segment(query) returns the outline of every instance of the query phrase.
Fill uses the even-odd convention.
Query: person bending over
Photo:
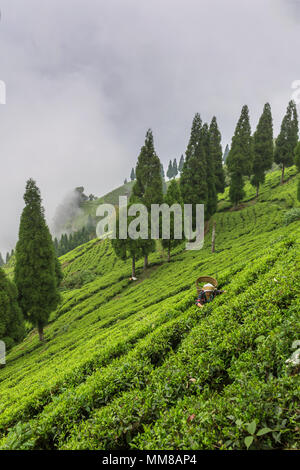
[[[221,294],[226,293],[226,291],[217,289],[211,284],[205,284],[201,290],[200,290],[196,303],[197,306],[201,308],[207,303],[213,301],[216,296]]]

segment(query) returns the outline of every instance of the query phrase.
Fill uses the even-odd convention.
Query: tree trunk
[[[148,266],[148,255],[145,255],[144,260],[144,270],[146,270]]]
[[[281,183],[282,185],[284,182],[284,172],[285,168],[283,163],[282,168]]]
[[[256,190],[256,197],[258,197],[259,193],[259,185],[257,185]]]
[[[168,251],[168,262],[170,262],[171,254],[171,247],[169,242]]]
[[[38,327],[39,339],[42,343],[44,340],[44,332],[43,325],[39,324]]]
[[[135,262],[135,256],[133,256],[132,259],[132,277],[136,277]]]
[[[215,251],[215,245],[216,229],[216,223],[215,221],[213,225],[212,236],[212,246],[211,250],[213,254]]]

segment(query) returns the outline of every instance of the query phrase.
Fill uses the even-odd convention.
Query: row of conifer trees
[[[219,130],[216,117],[212,119],[210,125],[203,123],[199,113],[194,116],[190,137],[185,156],[180,162],[180,184],[174,179],[170,183],[166,194],[164,194],[162,165],[155,151],[152,131],[148,130],[145,143],[141,150],[137,163],[136,168],[132,170],[132,179],[134,183],[130,204],[138,202],[143,204],[150,212],[151,204],[161,204],[165,202],[171,206],[175,203],[184,204],[204,204],[206,221],[217,211],[218,193],[223,193],[225,188],[225,180],[224,161],[225,159],[229,182],[229,195],[232,203],[236,206],[241,202],[245,194],[244,187],[247,177],[255,188],[258,196],[260,185],[264,182],[266,173],[272,166],[275,161],[282,169],[282,184],[284,180],[284,172],[286,167],[296,164],[300,172],[300,143],[298,143],[298,118],[296,106],[294,101],[290,101],[281,125],[280,133],[275,141],[273,135],[273,122],[270,103],[266,103],[253,136],[251,130],[248,105],[243,107],[233,136],[230,150],[226,148],[226,155],[224,159],[221,142],[221,134]],[[156,250],[156,242],[150,239],[150,233],[147,240],[121,240],[117,239],[112,242],[116,253],[122,259],[132,258],[133,276],[135,276],[135,261],[144,256],[144,268],[148,266],[148,254]],[[171,230],[171,240],[162,240],[163,246],[168,249],[168,257],[170,260],[170,249],[180,242],[174,239],[174,234]],[[170,161],[167,176],[175,179],[178,173],[177,163]],[[300,199],[300,180],[297,192]],[[128,217],[128,225],[133,221]]]
[[[8,345],[20,340],[25,333],[24,318],[37,327],[40,339],[43,340],[43,331],[51,312],[55,310],[60,300],[59,286],[63,277],[57,255],[69,250],[72,244],[77,245],[79,240],[65,236],[59,241],[53,241],[44,216],[40,192],[31,178],[27,183],[24,197],[25,205],[20,221],[19,238],[15,252],[14,282],[10,281],[0,266],[0,338],[4,339]],[[205,218],[209,219],[216,211],[218,193],[223,193],[225,188],[225,179],[220,132],[214,116],[210,124],[203,123],[198,112],[194,118],[185,157],[182,161],[180,183],[172,179],[165,194],[163,190],[162,166],[155,150],[152,131],[148,130],[145,141],[140,153],[134,173],[134,183],[130,204],[140,202],[150,211],[152,204],[200,204],[205,204]],[[283,184],[285,168],[296,164],[300,173],[300,142],[298,142],[298,117],[295,103],[291,101],[282,122],[280,133],[275,141],[273,137],[273,124],[270,104],[266,103],[254,134],[251,131],[248,106],[243,107],[226,161],[230,182],[229,196],[232,202],[237,206],[244,196],[244,186],[247,176],[257,189],[264,181],[266,172],[274,162],[281,166]],[[148,255],[156,249],[156,242],[149,236],[147,240],[117,239],[112,242],[117,255],[123,259],[132,258],[132,273],[135,277],[135,264],[137,259],[144,257],[144,267],[148,268]],[[173,214],[171,214],[171,240],[162,240],[162,245],[168,252],[169,261],[171,251],[181,240],[175,239],[174,232]],[[90,230],[77,234],[85,242],[85,238],[91,236]],[[300,180],[297,196],[300,200]]]
[[[205,204],[205,218],[207,219],[216,212],[217,206],[217,194],[225,190],[225,177],[222,158],[221,136],[215,116],[209,124],[203,123],[198,112],[194,118],[189,142],[186,153],[186,158],[182,160],[180,183],[173,179],[170,183],[165,195],[163,189],[163,181],[160,160],[155,150],[152,130],[148,130],[144,144],[139,155],[135,171],[135,181],[130,199],[130,204],[141,203],[147,208],[150,215],[152,204],[160,204],[167,203],[170,207],[174,204]],[[148,255],[156,249],[156,242],[150,236],[151,225],[149,220],[149,234],[148,239],[119,239],[118,234],[116,239],[112,241],[116,254],[122,259],[132,258],[132,275],[135,276],[135,268],[136,260],[143,257],[145,270],[148,265]],[[170,260],[170,250],[182,241],[175,239],[173,213],[171,213],[171,228],[170,239],[162,241],[162,245],[168,252],[168,260]],[[127,218],[128,225],[132,222],[132,218]],[[117,220],[117,231],[119,225]]]
[[[226,162],[230,179],[230,188],[229,195],[233,204],[238,205],[245,195],[244,190],[245,180],[249,177],[252,184],[256,189],[258,197],[260,185],[264,182],[266,171],[272,168],[274,162],[280,166],[282,170],[282,175],[281,182],[284,183],[284,175],[285,169],[297,163],[298,159],[297,155],[300,151],[298,144],[299,132],[297,108],[294,101],[290,101],[288,105],[286,113],[283,119],[278,137],[274,141],[273,132],[273,121],[270,103],[266,103],[256,129],[252,136],[251,131],[248,106],[244,106],[242,110],[241,115],[236,127],[231,146]]]

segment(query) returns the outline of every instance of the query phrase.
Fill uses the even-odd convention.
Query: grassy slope
[[[109,242],[91,241],[62,257],[66,286],[76,273],[88,272],[91,278],[81,288],[64,291],[63,302],[46,329],[46,343],[41,346],[33,332],[7,355],[7,368],[0,370],[0,448],[34,449],[123,449],[130,448],[155,449],[245,448],[244,438],[248,436],[247,423],[256,420],[258,430],[269,426],[273,431],[254,438],[252,448],[297,448],[297,402],[299,398],[299,375],[285,365],[292,352],[291,345],[300,336],[299,313],[299,250],[300,230],[299,221],[284,227],[281,217],[287,208],[295,206],[296,181],[293,177],[283,186],[279,185],[280,173],[276,172],[269,175],[257,202],[253,190],[249,184],[242,211],[230,211],[226,193],[220,199],[220,211],[214,217],[217,223],[216,254],[210,254],[210,230],[207,235],[204,250],[185,252],[182,246],[177,249],[170,264],[165,263],[160,252],[150,256],[152,266],[145,276],[142,272],[142,263],[138,265],[138,283],[129,283],[130,263],[123,263],[114,256]],[[204,274],[216,276],[228,292],[200,311],[195,306],[195,278]],[[288,173],[292,177],[296,171],[291,168]]]

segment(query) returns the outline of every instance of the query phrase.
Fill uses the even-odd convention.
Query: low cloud
[[[0,105],[0,162],[1,174],[0,197],[2,213],[0,236],[0,252],[14,247],[17,237],[19,218],[23,205],[22,195],[28,178],[33,177],[41,190],[49,224],[53,219],[56,208],[67,192],[78,186],[84,186],[87,192],[99,196],[121,184],[135,163],[148,128],[152,127],[158,154],[165,165],[170,158],[178,158],[185,150],[194,113],[199,111],[203,119],[209,121],[216,113],[223,138],[223,146],[230,141],[243,104],[249,104],[253,129],[266,101],[271,102],[276,133],[292,93],[291,83],[300,78],[298,62],[300,9],[298,0],[266,0],[168,0],[147,2],[143,0],[32,0],[1,0],[2,19],[0,25],[0,79],[7,84],[7,105]]]

